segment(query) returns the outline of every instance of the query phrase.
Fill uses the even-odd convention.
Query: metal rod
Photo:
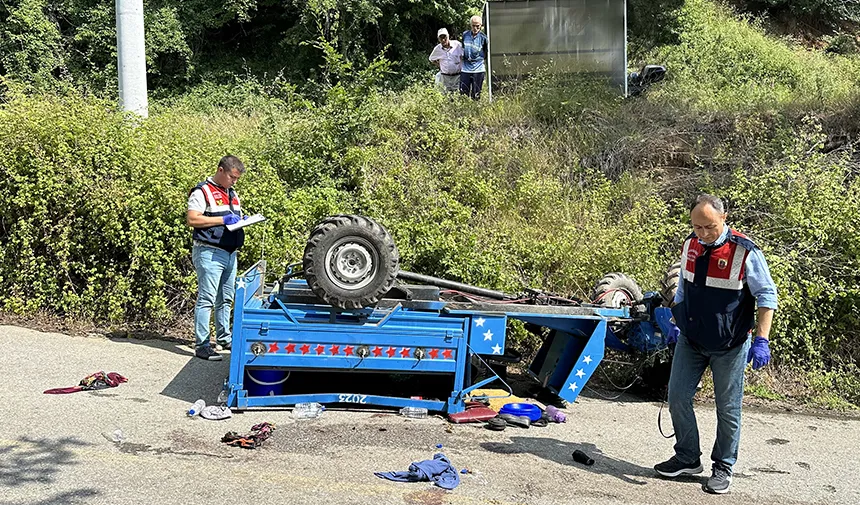
[[[503,292],[483,288],[430,276],[400,270],[397,275],[400,279],[409,281],[422,283],[455,290],[488,298],[501,300],[508,299],[515,299],[516,297]]]

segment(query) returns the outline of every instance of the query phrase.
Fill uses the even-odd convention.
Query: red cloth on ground
[[[43,392],[43,394],[67,394],[81,391],[92,390],[97,390],[115,387],[122,383],[127,382],[127,378],[115,372],[106,373],[101,371],[90,375],[81,380],[78,386],[70,387],[49,389]]]

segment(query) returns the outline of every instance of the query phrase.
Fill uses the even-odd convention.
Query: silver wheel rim
[[[621,289],[616,289],[610,296],[605,299],[605,306],[615,308],[619,308],[623,306],[628,306],[631,304],[632,296],[630,293],[625,290]]]
[[[368,285],[373,279],[378,269],[378,254],[369,241],[359,237],[346,237],[337,241],[329,250],[326,255],[325,262],[326,274],[333,284],[342,289],[353,291],[358,290]]]

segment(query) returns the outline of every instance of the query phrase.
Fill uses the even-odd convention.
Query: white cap
[[[449,36],[449,34],[446,28],[440,28],[437,33],[437,38],[442,35]]]

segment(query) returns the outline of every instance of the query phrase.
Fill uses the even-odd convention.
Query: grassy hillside
[[[252,230],[239,262],[246,267],[264,254],[275,272],[299,258],[310,227],[320,218],[338,212],[359,212],[378,218],[394,234],[406,269],[513,292],[534,287],[586,298],[595,281],[607,271],[625,271],[647,289],[655,289],[666,267],[678,258],[681,241],[689,231],[686,202],[700,191],[712,191],[729,200],[731,224],[749,235],[765,250],[779,288],[781,303],[774,330],[775,377],[792,377],[802,395],[832,405],[860,404],[860,317],[857,155],[854,142],[860,117],[860,58],[813,51],[767,35],[759,25],[705,0],[688,0],[679,16],[679,43],[655,48],[649,59],[667,64],[671,77],[639,98],[620,100],[589,81],[559,84],[545,74],[522,86],[520,94],[477,104],[417,84],[401,91],[381,91],[377,84],[388,68],[385,60],[357,69],[330,55],[327,83],[313,102],[279,81],[241,80],[229,85],[203,84],[185,96],[154,103],[149,119],[138,125],[109,102],[81,93],[27,94],[8,82],[0,110],[0,303],[5,310],[24,313],[46,310],[62,316],[125,325],[157,327],[189,312],[194,296],[190,233],[184,225],[186,191],[212,171],[219,157],[228,152],[244,158],[250,169],[237,186],[248,210],[269,216],[266,226]],[[766,393],[774,384],[755,384]]]

